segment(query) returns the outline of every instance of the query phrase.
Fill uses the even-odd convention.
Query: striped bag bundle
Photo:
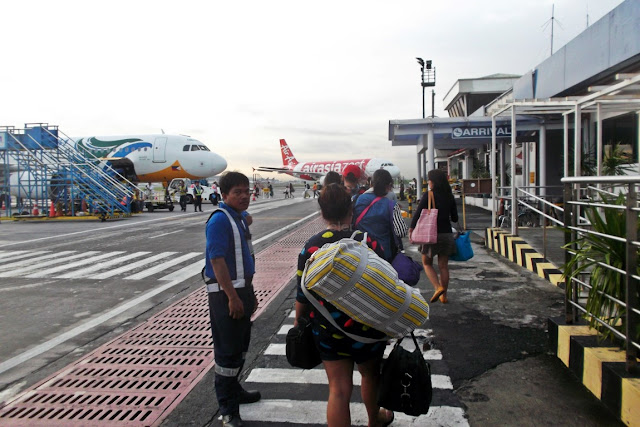
[[[324,299],[355,320],[397,338],[403,337],[424,323],[428,318],[429,306],[418,290],[400,281],[394,268],[364,244],[355,240],[346,238],[334,243],[323,245],[307,262],[302,277],[302,283],[306,288]]]

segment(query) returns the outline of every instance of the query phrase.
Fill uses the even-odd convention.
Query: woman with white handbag
[[[429,190],[421,199],[409,229],[409,237],[411,242],[417,242],[413,237],[414,231],[423,212],[428,214],[431,209],[437,209],[437,242],[421,244],[422,261],[425,272],[435,290],[430,302],[433,303],[437,301],[448,303],[447,292],[449,281],[449,256],[455,254],[456,250],[455,240],[452,231],[451,221],[458,222],[458,215],[455,200],[445,172],[441,170],[435,169],[428,172],[428,184]],[[433,266],[433,258],[438,255],[438,265],[440,278]]]

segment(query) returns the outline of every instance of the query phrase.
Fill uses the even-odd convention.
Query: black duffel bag
[[[286,356],[288,361],[292,366],[305,369],[312,369],[321,363],[321,358],[314,341],[311,322],[308,318],[303,316],[298,321],[298,325],[289,330],[286,337]]]
[[[402,412],[411,416],[418,416],[428,413],[432,397],[432,388],[430,366],[424,359],[413,333],[411,333],[416,349],[410,353],[400,345],[402,339],[398,340],[390,354],[383,364],[377,402],[379,406],[397,412]]]

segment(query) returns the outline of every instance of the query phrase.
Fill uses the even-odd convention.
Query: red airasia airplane
[[[393,178],[397,177],[400,173],[400,169],[390,161],[379,158],[327,161],[300,163],[298,162],[284,139],[280,139],[280,146],[283,162],[283,166],[279,167],[266,167],[262,166],[254,169],[263,172],[272,172],[283,173],[307,180],[318,180],[324,177],[328,172],[333,171],[337,172],[342,175],[344,169],[351,165],[355,165],[360,171],[360,179],[366,180],[367,178],[372,176],[375,171],[379,169],[384,169],[388,170]]]

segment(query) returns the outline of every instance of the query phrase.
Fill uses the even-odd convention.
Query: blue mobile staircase
[[[0,127],[0,155],[3,159],[1,187],[3,194],[17,193],[17,210],[19,214],[28,214],[35,213],[34,207],[40,207],[45,215],[53,211],[73,216],[85,206],[92,213],[102,219],[131,216],[130,203],[134,193],[134,184],[124,178],[105,162],[88,153],[77,150],[73,140],[58,130],[57,126],[39,123],[26,125],[24,129],[16,129],[12,127]],[[7,203],[7,215],[12,216],[11,203]],[[46,210],[52,204],[52,209]]]

